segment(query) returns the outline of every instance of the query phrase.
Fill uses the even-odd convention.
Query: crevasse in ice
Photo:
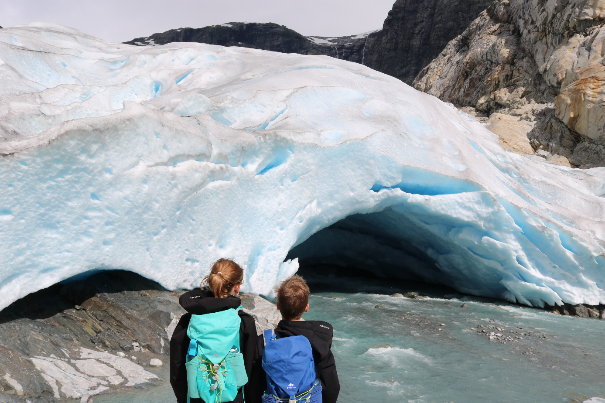
[[[111,44],[62,26],[41,23],[0,30],[0,309],[25,295],[65,279],[98,269],[133,270],[170,288],[195,287],[217,257],[232,257],[246,268],[245,290],[268,295],[279,281],[297,270],[298,260],[285,260],[289,253],[310,261],[358,267],[386,276],[421,279],[447,285],[468,293],[537,305],[562,303],[605,303],[605,169],[573,170],[503,151],[496,138],[475,119],[388,76],[356,64],[329,58],[184,43],[145,47]]]

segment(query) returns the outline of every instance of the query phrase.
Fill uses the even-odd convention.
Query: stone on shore
[[[160,359],[158,359],[155,358],[150,360],[150,364],[148,364],[152,367],[160,367],[164,364],[163,363]]]

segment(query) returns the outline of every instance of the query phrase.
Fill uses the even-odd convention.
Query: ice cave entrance
[[[298,258],[301,273],[324,271],[328,266],[342,274],[425,282],[441,285],[447,285],[447,276],[440,268],[438,262],[431,256],[441,252],[439,242],[430,232],[416,224],[406,216],[389,208],[377,213],[351,215],[314,234],[309,239],[294,247],[289,253],[286,260]]]

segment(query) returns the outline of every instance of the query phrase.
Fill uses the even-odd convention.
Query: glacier
[[[298,259],[363,268],[383,277],[412,278],[447,285],[462,292],[538,306],[566,303],[605,304],[605,168],[578,170],[550,164],[539,158],[519,156],[501,149],[497,137],[470,116],[391,77],[360,65],[325,57],[275,53],[251,49],[184,43],[145,47],[108,43],[73,29],[49,23],[36,23],[0,30],[0,309],[28,294],[58,282],[98,270],[122,269],[136,272],[171,289],[196,287],[215,259],[231,256],[245,268],[244,290],[270,296],[275,285],[298,270]]]

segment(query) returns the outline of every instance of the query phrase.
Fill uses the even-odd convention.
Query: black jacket
[[[277,338],[301,335],[305,336],[309,340],[312,347],[316,370],[316,374],[322,383],[322,403],[336,403],[340,389],[340,385],[336,369],[335,360],[331,348],[333,336],[333,328],[329,323],[320,321],[291,321],[281,320],[275,330]]]
[[[241,304],[240,298],[231,296],[227,298],[215,298],[212,291],[197,289],[181,295],[179,303],[188,312],[182,316],[175,329],[170,342],[170,381],[178,403],[187,403],[187,379],[185,362],[190,340],[186,333],[192,313],[199,315],[218,312],[232,308],[237,309]],[[263,390],[259,384],[258,375],[254,376],[253,365],[260,366],[259,352],[257,351],[258,339],[254,319],[249,315],[239,310],[239,315],[241,319],[240,332],[240,349],[244,358],[244,363],[249,381],[243,388],[247,403],[260,403]],[[240,392],[234,401],[236,403],[244,403]],[[202,402],[202,399],[191,399],[191,403]]]

